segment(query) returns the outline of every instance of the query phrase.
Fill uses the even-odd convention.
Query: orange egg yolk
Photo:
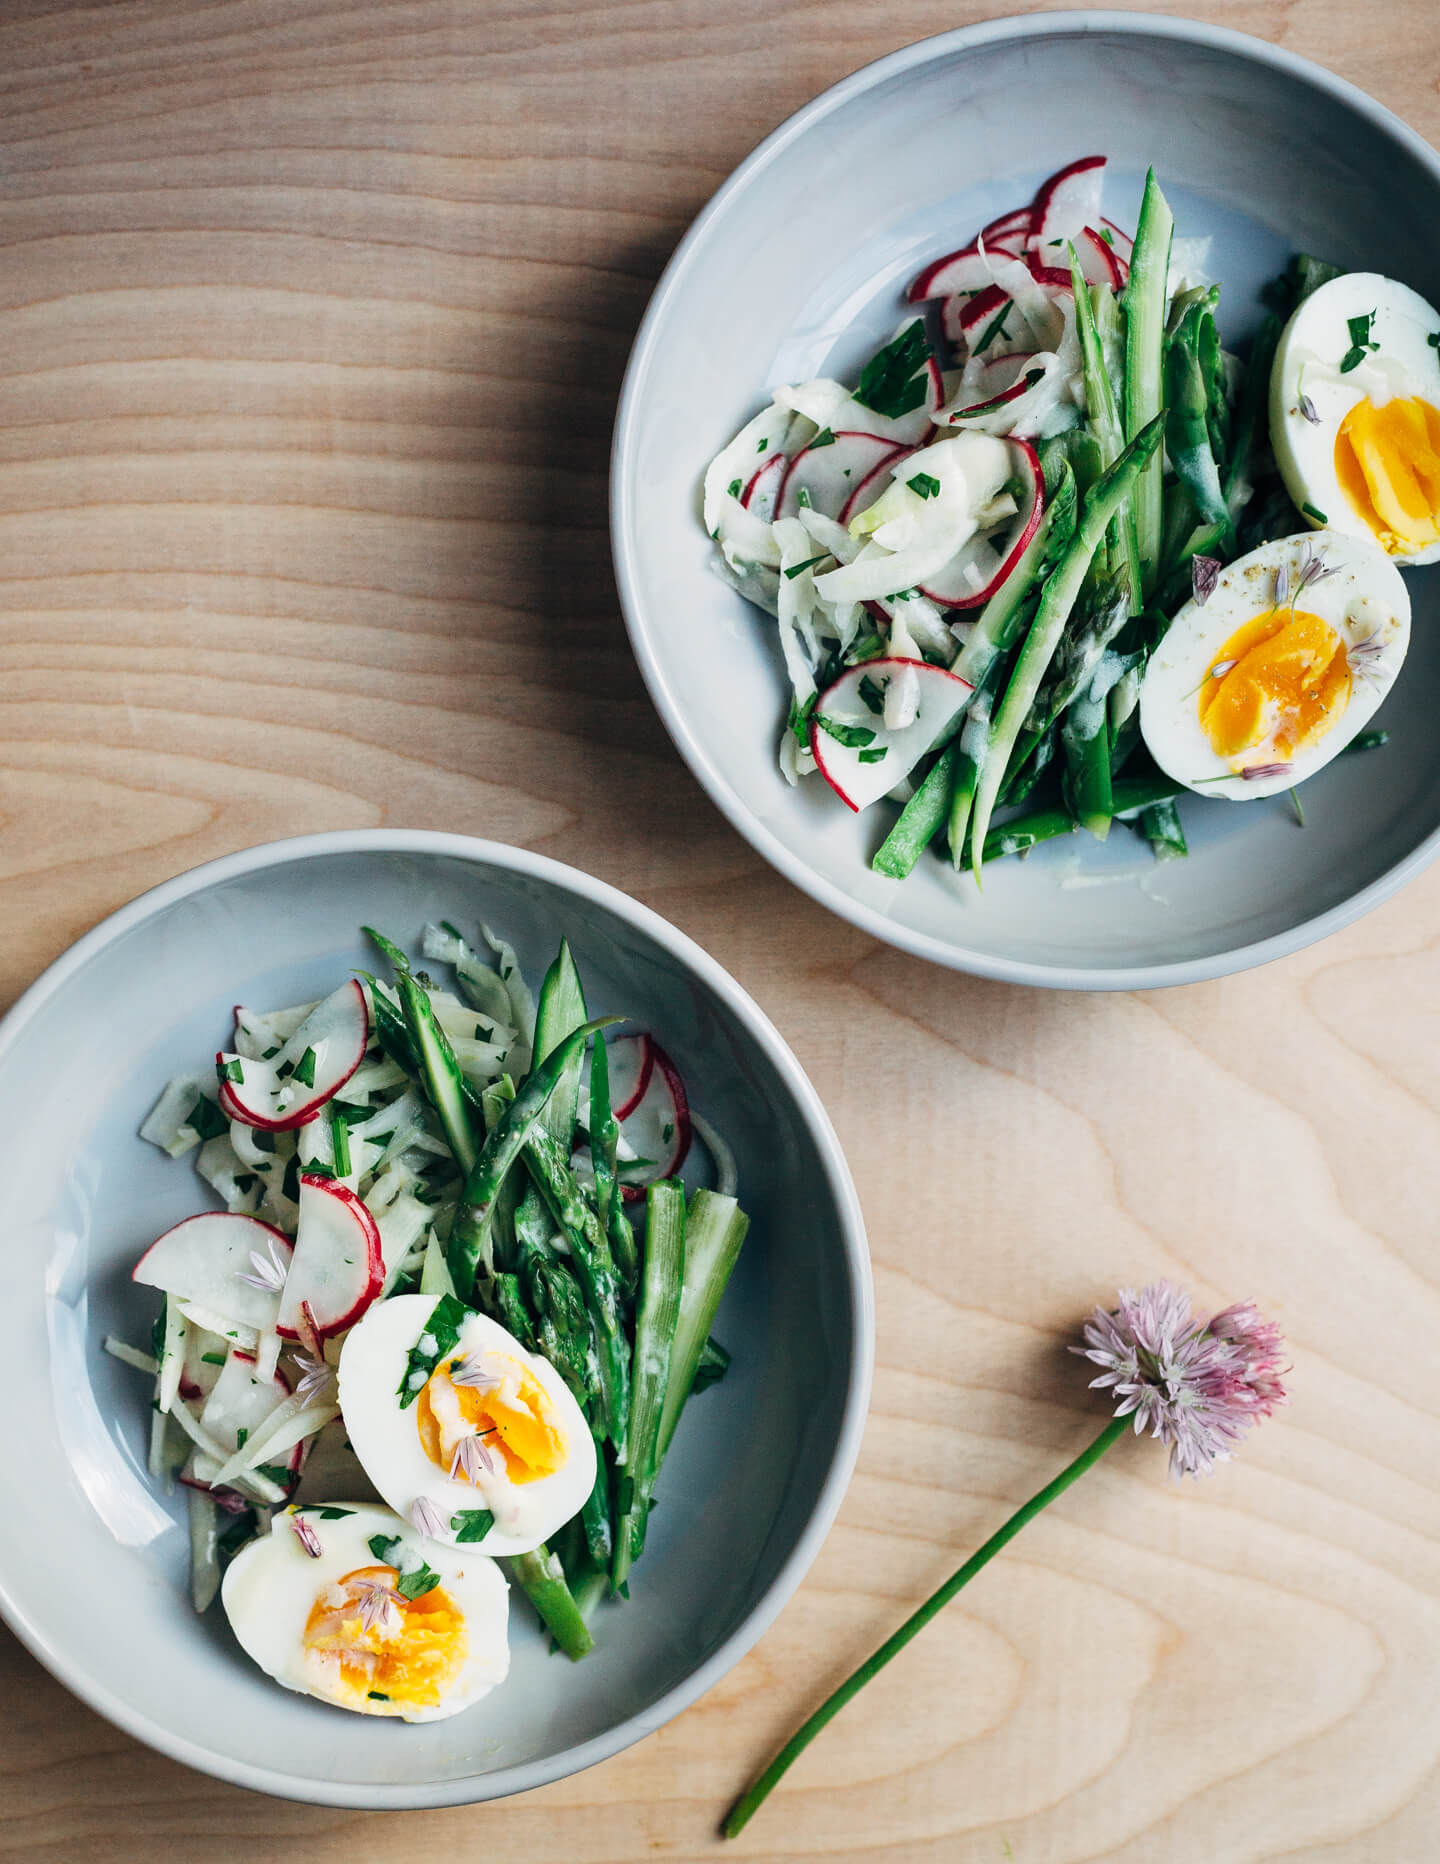
[[[438,1585],[411,1601],[393,1590],[399,1575],[394,1567],[376,1564],[348,1572],[317,1597],[305,1624],[304,1645],[323,1668],[329,1693],[370,1712],[381,1712],[382,1701],[416,1707],[438,1706],[459,1675],[468,1653],[466,1621],[449,1594]],[[377,1588],[382,1589],[378,1607],[365,1605]]]
[[[1256,617],[1234,632],[1214,656],[1199,694],[1199,720],[1216,755],[1235,761],[1262,744],[1277,760],[1288,761],[1298,750],[1322,737],[1342,714],[1349,700],[1351,680],[1344,644],[1333,628],[1312,613],[1282,608]]]
[[[1335,467],[1340,484],[1351,504],[1389,555],[1407,556],[1440,541],[1440,411],[1419,397],[1393,398],[1377,408],[1367,397],[1354,404],[1342,421],[1335,444]]]
[[[458,1422],[504,1461],[506,1479],[515,1486],[530,1483],[555,1473],[566,1461],[567,1446],[543,1387],[523,1363],[507,1356],[489,1355],[496,1368],[506,1373],[498,1387],[488,1390],[449,1381],[450,1360],[438,1366],[417,1398],[416,1422],[422,1447],[430,1460],[449,1474],[454,1453],[454,1426]]]

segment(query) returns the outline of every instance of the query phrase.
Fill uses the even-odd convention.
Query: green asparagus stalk
[[[561,1650],[574,1662],[587,1655],[594,1646],[591,1634],[568,1588],[559,1560],[544,1544],[529,1553],[510,1557],[504,1562],[512,1579],[523,1591]]]
[[[1163,390],[1163,357],[1167,303],[1167,280],[1174,219],[1151,168],[1147,175],[1125,298],[1126,322],[1125,433],[1130,444],[1160,416]],[[1162,508],[1162,471],[1160,458],[1152,453],[1135,482],[1133,504],[1142,596],[1148,597],[1158,574]]]
[[[613,1591],[622,1591],[632,1562],[642,1551],[658,1460],[657,1451],[671,1368],[672,1344],[680,1312],[686,1247],[686,1211],[683,1187],[670,1180],[649,1186],[648,1209],[634,1345],[632,1426],[628,1460],[617,1485],[618,1522],[611,1577]]]

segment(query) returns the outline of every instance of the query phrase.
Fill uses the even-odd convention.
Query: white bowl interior
[[[0,1043],[0,1119],[13,1160],[6,1268],[12,1393],[23,1394],[27,1426],[0,1439],[0,1490],[9,1498],[0,1572],[0,1603],[34,1650],[101,1710],[185,1761],[268,1791],[359,1805],[419,1805],[483,1798],[570,1772],[656,1727],[732,1663],[784,1601],[837,1506],[862,1423],[871,1349],[868,1273],[853,1191],[812,1089],[748,999],[672,931],[657,938],[643,909],[555,864],[499,849],[477,855],[354,848],[258,865],[172,899],[96,945],[52,990],[44,979]],[[202,1062],[224,1040],[235,1001],[272,1006],[318,996],[353,966],[373,964],[357,928],[365,921],[412,942],[426,917],[491,923],[513,940],[533,984],[567,935],[596,1012],[628,1011],[679,1060],[697,1105],[732,1141],[753,1226],[716,1327],[735,1357],[729,1377],[688,1411],[663,1474],[650,1538],[628,1605],[599,1614],[596,1653],[577,1666],[548,1655],[523,1598],[512,1604],[513,1669],[505,1685],[470,1712],[425,1727],[366,1720],[282,1690],[241,1655],[218,1608],[201,1621],[189,1607],[183,1502],[159,1497],[144,1470],[150,1383],[100,1350],[106,1332],[145,1344],[156,1303],[127,1276],[142,1247],[171,1222],[211,1202],[189,1159],[172,1163],[135,1132],[169,1075]]]
[[[832,909],[922,956],[1018,981],[1080,985],[1172,982],[1218,973],[1301,944],[1381,895],[1421,861],[1440,821],[1440,741],[1428,723],[1440,681],[1440,572],[1408,572],[1417,621],[1407,668],[1377,722],[1393,734],[1384,751],[1340,759],[1305,787],[1303,833],[1286,798],[1239,805],[1187,797],[1181,811],[1193,858],[1158,866],[1139,837],[1118,827],[1104,846],[1081,836],[987,868],[983,900],[969,878],[928,856],[903,884],[872,874],[867,863],[896,815],[889,804],[852,816],[817,776],[788,789],[774,763],[787,692],[773,623],[718,580],[698,513],[698,482],[709,459],[778,384],[828,373],[848,379],[904,315],[903,288],[925,260],[967,241],[984,221],[1028,199],[1043,175],[1083,153],[1107,153],[1106,213],[1132,228],[1146,165],[1155,163],[1183,235],[1212,235],[1223,338],[1240,345],[1259,318],[1258,290],[1299,249],[1400,278],[1440,304],[1440,251],[1415,237],[1440,211],[1440,161],[1347,87],[1257,42],[1187,23],[1108,15],[999,22],[913,47],[838,87],[778,132],[714,201],[662,280],[631,364],[617,436],[613,529],[623,598],[641,668],[676,743],[719,805],[767,858]]]

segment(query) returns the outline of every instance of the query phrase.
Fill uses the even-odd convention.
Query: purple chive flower
[[[1298,408],[1301,415],[1309,424],[1320,424],[1320,417],[1311,398],[1306,394],[1302,393],[1299,397]]]
[[[297,1538],[305,1552],[312,1558],[319,1559],[322,1553],[322,1545],[315,1527],[302,1515],[297,1513],[290,1516],[290,1523]]]
[[[1248,1302],[1229,1306],[1203,1324],[1194,1320],[1187,1292],[1163,1280],[1135,1293],[1122,1290],[1116,1309],[1095,1308],[1083,1328],[1084,1345],[1070,1348],[1103,1368],[1091,1387],[1108,1389],[1115,1411],[1099,1435],[985,1542],[808,1718],[731,1809],[721,1826],[723,1836],[735,1838],[802,1751],[875,1674],[896,1656],[1013,1538],[1033,1516],[1069,1489],[1127,1433],[1126,1420],[1133,1415],[1136,1435],[1148,1430],[1169,1446],[1173,1473],[1200,1475],[1227,1458],[1247,1430],[1287,1400],[1282,1380],[1284,1345],[1280,1332]]]
[[[416,1498],[410,1509],[410,1519],[417,1532],[429,1538],[437,1538],[444,1533],[444,1521],[438,1510],[428,1498],[422,1496]]]
[[[1271,762],[1243,767],[1238,773],[1242,779],[1247,781],[1262,780],[1289,774],[1293,768],[1293,764],[1289,762]]]
[[[359,1615],[362,1628],[367,1633],[378,1631],[386,1635],[392,1635],[402,1629],[404,1621],[397,1604],[398,1596],[391,1587],[380,1582],[364,1580],[355,1583],[359,1598]]]
[[[1222,567],[1219,559],[1201,554],[1191,557],[1191,578],[1193,599],[1202,607],[1208,600],[1216,586]]]
[[[451,1480],[468,1482],[474,1485],[481,1473],[494,1475],[499,1473],[499,1461],[495,1454],[475,1434],[460,1439],[454,1450],[449,1472]]]
[[[1096,1308],[1083,1328],[1084,1346],[1071,1348],[1102,1368],[1091,1387],[1110,1390],[1118,1417],[1134,1415],[1136,1435],[1148,1432],[1169,1446],[1173,1474],[1200,1476],[1228,1457],[1246,1431],[1287,1399],[1281,1379],[1283,1341],[1278,1329],[1264,1320],[1249,1302],[1229,1307],[1202,1325],[1193,1318],[1188,1293],[1163,1280],[1136,1293],[1122,1290],[1115,1310]]]
[[[249,1260],[255,1273],[238,1275],[239,1280],[265,1292],[278,1292],[283,1288],[289,1268],[278,1253],[275,1238],[267,1238],[266,1246],[267,1254],[262,1256],[258,1251],[250,1251]]]
[[[474,1389],[482,1393],[499,1388],[503,1382],[502,1377],[494,1375],[488,1368],[484,1355],[476,1353],[452,1361],[448,1371],[448,1377],[453,1385]]]
[[[297,1360],[299,1375],[293,1394],[296,1399],[307,1400],[327,1390],[335,1378],[335,1371],[323,1358],[317,1359],[302,1354]]]

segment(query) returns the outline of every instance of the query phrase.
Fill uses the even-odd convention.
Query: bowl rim
[[[574,894],[613,913],[652,940],[714,992],[757,1042],[786,1088],[818,1152],[839,1222],[855,1337],[835,1448],[814,1509],[790,1553],[760,1598],[721,1646],[657,1701],[603,1733],[547,1757],[460,1780],[411,1784],[356,1785],[304,1779],[230,1758],[152,1721],[87,1673],[83,1664],[45,1638],[0,1574],[0,1616],[35,1658],[89,1707],[140,1741],[201,1772],[251,1790],[310,1803],[364,1810],[410,1810],[476,1803],[505,1797],[570,1776],[614,1755],[659,1728],[713,1687],[761,1637],[795,1592],[816,1557],[840,1507],[858,1454],[868,1406],[874,1364],[875,1310],[872,1274],[862,1208],[840,1142],[817,1091],[775,1025],[715,958],[660,915],[609,884],[555,859],[503,843],[442,831],[375,828],[326,832],[263,843],[204,863],[153,887],[108,915],[51,963],[0,1019],[0,1067],[21,1031],[91,959],[134,928],[176,903],[220,883],[281,865],[337,854],[438,855],[495,865]]]
[[[1244,32],[1181,17],[1106,8],[999,17],[918,40],[863,66],[825,90],[781,123],[731,173],[689,226],[655,287],[627,363],[612,439],[610,470],[610,531],[617,586],[630,642],[649,695],[677,749],[714,804],[746,841],[789,881],[824,907],[882,942],[945,967],[1004,982],[1057,989],[1124,990],[1170,987],[1211,980],[1289,956],[1349,925],[1389,898],[1440,855],[1440,825],[1383,874],[1344,901],[1279,933],[1199,958],[1148,964],[1069,966],[991,956],[901,925],[812,868],[744,803],[696,734],[668,684],[654,648],[639,585],[628,462],[635,451],[645,384],[669,307],[714,219],[782,152],[823,118],[876,86],[934,61],[1006,41],[1078,38],[1111,31],[1221,50],[1300,80],[1357,112],[1426,167],[1440,189],[1440,156],[1419,133],[1353,83],[1308,59]]]

